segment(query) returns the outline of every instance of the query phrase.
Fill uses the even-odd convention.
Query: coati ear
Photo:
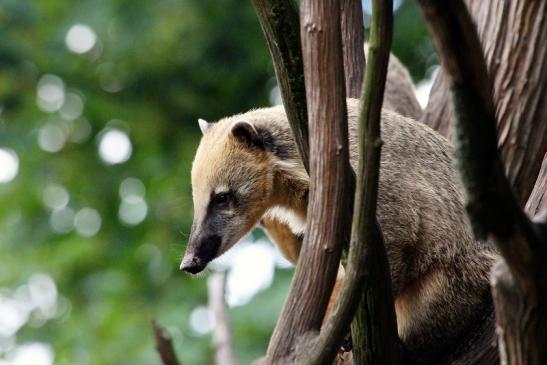
[[[253,147],[264,148],[264,144],[261,136],[255,127],[251,123],[243,121],[241,121],[234,124],[231,130],[231,132],[234,137],[238,142],[246,144],[248,146]]]
[[[212,123],[208,123],[206,120],[199,118],[198,121],[199,126],[203,134],[205,134],[206,130],[212,125]]]

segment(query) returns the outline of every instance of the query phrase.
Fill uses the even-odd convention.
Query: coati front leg
[[[288,224],[284,223],[278,219],[267,216],[264,216],[260,222],[260,224],[270,239],[277,246],[284,257],[294,265],[296,265],[300,252],[303,240],[303,235],[298,235],[294,234]],[[342,265],[340,268],[329,300],[324,319],[329,314],[333,307],[340,290],[344,273]],[[348,335],[344,339],[343,350],[348,352],[351,348],[351,341],[348,330]]]
[[[303,239],[303,236],[294,234],[288,224],[282,222],[278,219],[266,216],[259,222],[270,239],[272,240],[279,249],[283,256],[294,265],[296,265],[301,248]],[[341,265],[340,267],[327,308],[325,316],[332,310],[337,296],[341,288],[342,280],[344,273],[343,268]]]

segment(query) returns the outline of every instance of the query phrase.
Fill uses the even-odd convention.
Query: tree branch
[[[364,294],[361,300],[361,306],[352,324],[352,333],[355,344],[354,351],[354,363],[379,364],[398,364],[401,360],[399,349],[396,319],[392,292],[390,271],[382,233],[376,218],[377,197],[380,168],[381,136],[380,131],[381,111],[391,46],[393,22],[393,5],[391,0],[372,0],[372,16],[369,40],[368,63],[359,119],[360,156],[357,176],[357,184],[350,250],[356,250],[355,256],[348,266],[348,272],[356,270],[354,286],[364,285]],[[363,277],[359,278],[358,270],[362,272]],[[359,250],[366,256],[356,254]]]
[[[463,2],[458,0],[443,1],[419,0],[443,66],[451,80],[452,97],[456,119],[455,128],[458,167],[467,193],[467,208],[475,234],[479,239],[485,239],[489,233],[495,237],[499,247],[515,274],[524,275],[529,269],[530,260],[523,253],[515,254],[516,244],[523,250],[530,254],[533,247],[537,246],[531,223],[518,206],[506,178],[497,152],[496,123],[490,85],[479,41],[472,21]],[[514,241],[517,234],[526,240]]]
[[[536,182],[525,207],[525,211],[532,217],[533,217],[539,214],[544,210],[547,211],[547,154],[545,154],[541,168]]]
[[[280,89],[286,114],[294,136],[296,144],[306,170],[309,171],[309,141],[308,122],[302,53],[300,38],[300,31],[298,10],[293,0],[251,0],[256,12],[266,39],[273,62],[277,81]]]
[[[547,151],[547,94],[546,90],[547,76],[544,66],[547,61],[547,47],[539,46],[547,43],[547,2],[530,0],[466,0],[467,4],[477,28],[489,75],[492,81],[495,112],[499,132],[498,141],[500,153],[508,180],[519,205],[524,206],[532,190],[542,163],[543,157]],[[446,136],[453,135],[449,124],[453,114],[450,106],[449,79],[442,69],[431,91],[429,102],[421,120]]]
[[[362,5],[361,0],[340,0],[341,10],[341,27],[344,69],[346,92],[346,97],[358,99],[361,97],[365,70],[365,57],[363,49],[364,41],[364,31]]]
[[[349,162],[347,119],[340,28],[340,11],[339,2],[335,0],[303,0],[301,4],[301,31],[310,131],[310,197],[306,235],[289,294],[268,348],[268,360],[273,363],[293,363],[296,358],[293,352],[296,346],[299,363],[307,363],[310,356],[308,342],[319,331],[338,270],[343,241],[349,236],[349,222],[346,215],[350,202],[347,186],[351,178]]]
[[[213,315],[215,325],[213,331],[213,344],[215,355],[215,365],[233,365],[237,364],[233,350],[231,330],[229,318],[224,297],[225,295],[225,273],[215,272],[209,276],[207,283],[208,287],[209,308]]]
[[[547,304],[547,271],[544,266],[547,255],[547,243],[539,225],[533,224],[520,207],[512,193],[497,152],[496,123],[494,107],[491,96],[491,89],[479,40],[469,13],[462,0],[419,0],[443,66],[450,80],[454,110],[457,158],[458,166],[467,195],[467,210],[476,235],[481,238],[492,236],[504,258],[493,271],[492,282],[497,322],[500,335],[500,356],[509,364],[543,364],[547,358],[547,316],[542,310]]]
[[[159,326],[155,320],[152,320],[151,323],[153,330],[156,342],[156,349],[162,361],[162,365],[180,365],[175,352],[172,341],[171,337],[167,331],[163,327]]]
[[[357,174],[357,188],[355,196],[351,242],[343,285],[333,311],[322,328],[313,355],[311,363],[326,363],[326,359],[330,359],[331,352],[336,351],[341,337],[354,316],[362,297],[357,318],[352,327],[354,364],[397,364],[400,360],[397,329],[394,310],[389,267],[381,231],[376,220],[376,208],[380,162],[380,151],[381,147],[380,130],[381,109],[389,59],[393,19],[391,1],[378,0],[373,2],[371,30],[369,42],[369,58],[361,103],[359,123],[360,158]],[[348,75],[348,65],[346,65],[346,78]]]

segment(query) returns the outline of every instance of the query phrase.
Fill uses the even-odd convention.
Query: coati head
[[[186,252],[179,268],[193,274],[201,272],[211,260],[227,251],[256,225],[269,206],[274,182],[274,165],[271,160],[271,151],[265,131],[258,129],[252,122],[245,119],[245,114],[222,120],[213,124],[200,119],[199,122],[203,135],[194,160],[191,173],[193,194],[194,217]]]

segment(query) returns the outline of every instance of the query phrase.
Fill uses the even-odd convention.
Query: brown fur
[[[302,243],[302,239],[294,234],[288,225],[277,219],[265,216],[260,222],[262,227],[272,241],[276,243],[278,248],[283,256],[292,263],[296,264],[300,251]]]
[[[393,54],[390,54],[389,64],[384,94],[384,102],[383,107],[395,111],[404,116],[416,120],[420,120],[423,112],[415,96],[412,80],[407,70]],[[368,55],[368,50],[365,46],[365,54]]]

